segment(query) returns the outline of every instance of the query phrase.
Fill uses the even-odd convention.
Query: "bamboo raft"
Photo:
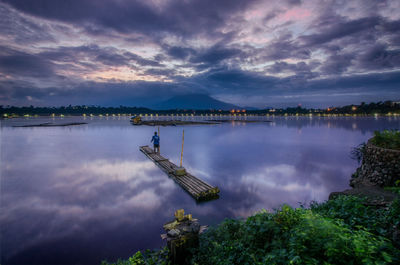
[[[149,146],[142,146],[138,149],[142,152],[160,168],[170,177],[195,199],[198,201],[204,201],[209,200],[216,199],[220,196],[218,194],[220,191],[218,187],[213,187],[207,183],[201,180],[187,172],[183,175],[178,175],[176,170],[180,168],[159,154],[155,153]]]

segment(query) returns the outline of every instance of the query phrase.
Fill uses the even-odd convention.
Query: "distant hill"
[[[241,107],[221,101],[215,99],[207,95],[203,94],[190,94],[188,95],[175,96],[167,100],[154,105],[152,108],[161,110],[174,109],[193,109],[198,110],[219,109],[224,110],[237,109]]]

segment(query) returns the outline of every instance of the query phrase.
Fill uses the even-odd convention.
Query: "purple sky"
[[[384,100],[400,100],[400,0],[360,0],[356,1],[288,0],[277,1],[233,0],[148,0],[144,1],[122,0],[0,0],[0,105],[15,105],[53,106],[73,104],[148,106],[176,95],[196,93],[208,94],[217,99],[238,105],[259,107],[272,106],[292,106],[300,103],[308,107],[318,107]]]

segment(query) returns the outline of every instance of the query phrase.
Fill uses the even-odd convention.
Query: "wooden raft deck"
[[[219,188],[217,187],[213,187],[207,183],[201,180],[187,172],[185,175],[179,176],[175,175],[175,171],[178,166],[174,164],[159,154],[154,153],[153,149],[148,146],[141,146],[139,149],[159,167],[166,173],[186,191],[194,198],[198,201],[210,200],[218,198]]]

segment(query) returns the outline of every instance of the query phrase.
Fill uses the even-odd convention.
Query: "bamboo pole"
[[[182,145],[181,156],[180,163],[180,167],[182,167],[183,154],[184,142],[184,131],[183,129],[182,140]]]

